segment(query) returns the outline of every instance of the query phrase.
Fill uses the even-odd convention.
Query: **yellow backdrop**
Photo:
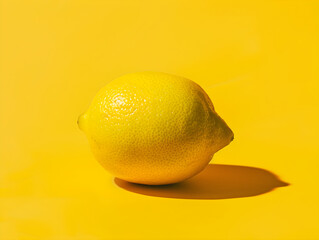
[[[319,239],[318,149],[319,59],[319,1],[203,1],[75,0],[1,0],[0,150],[0,238],[4,240],[29,239],[45,239],[52,240],[77,239],[81,240],[152,239]],[[93,158],[86,138],[76,125],[78,115],[84,111],[97,91],[114,78],[126,73],[146,70],[166,72],[190,78],[201,85],[211,97],[217,111],[235,132],[235,141],[214,156],[213,163],[202,174],[187,182],[177,186],[150,188],[132,185],[114,179]]]

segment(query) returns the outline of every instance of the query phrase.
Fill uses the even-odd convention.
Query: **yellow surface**
[[[63,0],[29,1],[1,0],[1,7],[0,143],[0,239],[111,239],[319,239],[318,149],[319,27],[318,1],[195,1]],[[166,72],[187,77],[199,83],[209,94],[217,110],[235,133],[235,141],[215,155],[213,162],[219,164],[208,167],[200,176],[183,185],[150,189],[126,184],[108,174],[94,159],[85,136],[77,127],[76,120],[99,89],[115,77],[128,73],[146,70]]]

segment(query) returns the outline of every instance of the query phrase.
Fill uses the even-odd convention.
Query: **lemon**
[[[182,181],[195,175],[206,167],[216,152],[231,142],[233,138],[233,132],[219,116],[215,111],[211,100],[201,87],[194,82],[185,78],[169,74],[153,72],[143,72],[124,75],[114,80],[99,91],[93,100],[87,112],[81,115],[78,120],[79,127],[84,131],[88,138],[94,155],[101,165],[112,174],[121,179],[131,182],[152,185],[170,184]]]

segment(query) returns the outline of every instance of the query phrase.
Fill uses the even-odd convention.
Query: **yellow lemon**
[[[233,138],[233,132],[219,116],[215,111],[212,103],[208,96],[200,86],[194,82],[185,78],[163,73],[151,72],[142,72],[125,75],[116,79],[100,90],[95,97],[86,113],[82,114],[78,120],[79,127],[84,131],[88,138],[93,152],[96,158],[103,167],[116,177],[130,182],[153,185],[157,185],[175,183],[190,178],[205,168],[216,152],[231,142]]]

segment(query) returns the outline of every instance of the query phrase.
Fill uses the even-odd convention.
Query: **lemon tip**
[[[83,113],[80,115],[79,116],[77,120],[77,124],[80,130],[84,131],[84,124],[85,126],[84,122],[85,124],[86,115],[87,114]]]

